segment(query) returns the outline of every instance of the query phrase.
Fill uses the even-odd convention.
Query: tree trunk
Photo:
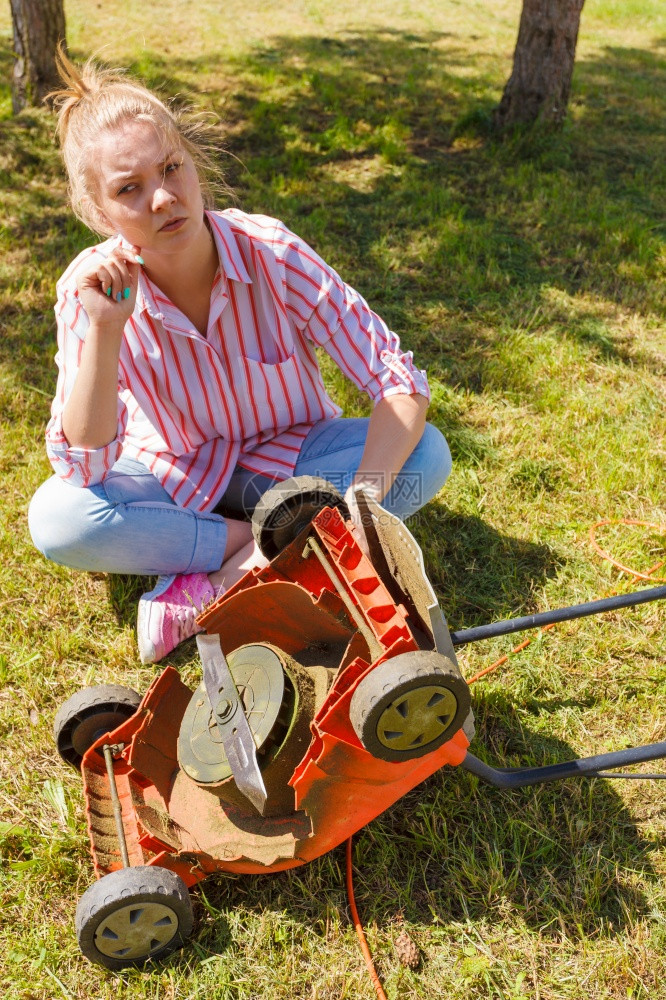
[[[63,0],[10,0],[12,16],[15,60],[12,77],[12,106],[15,114],[27,105],[38,105],[49,91],[58,85],[59,79],[55,64],[56,43],[65,40],[65,20]]]
[[[523,5],[512,73],[505,87],[501,102],[494,114],[494,124],[501,129],[519,123],[531,123],[539,119],[557,124],[564,120],[569,98],[580,18],[584,0],[523,0]]]

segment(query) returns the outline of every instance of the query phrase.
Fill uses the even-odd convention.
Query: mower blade
[[[196,639],[202,663],[204,684],[212,710],[214,720],[217,726],[232,774],[238,789],[263,816],[267,794],[257,760],[255,742],[240,698],[217,634],[205,635],[199,634]]]

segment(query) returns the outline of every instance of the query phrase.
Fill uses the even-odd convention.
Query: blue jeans
[[[219,569],[224,559],[227,531],[223,515],[216,513],[200,513],[177,506],[146,466],[135,460],[121,457],[103,482],[88,488],[75,487],[54,475],[39,488],[31,501],[28,517],[33,543],[46,557],[59,564],[83,570],[146,575],[209,572]],[[338,418],[317,423],[305,439],[293,474],[322,476],[344,494],[360,463],[369,424],[366,418]],[[446,439],[429,423],[382,504],[403,520],[415,513],[437,493],[450,473],[451,459]],[[259,497],[276,481],[237,466],[222,500],[227,517],[250,515]]]

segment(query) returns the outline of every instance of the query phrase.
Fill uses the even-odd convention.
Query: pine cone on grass
[[[409,935],[403,928],[395,943],[395,950],[398,958],[402,965],[414,970],[418,967],[420,960],[420,955],[418,947]]]

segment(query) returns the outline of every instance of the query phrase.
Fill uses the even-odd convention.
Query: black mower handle
[[[620,608],[629,607],[661,599],[666,599],[666,585],[655,588],[640,590],[629,594],[621,595],[545,612],[535,614],[450,633],[453,644],[457,646],[494,637],[593,615]]]

